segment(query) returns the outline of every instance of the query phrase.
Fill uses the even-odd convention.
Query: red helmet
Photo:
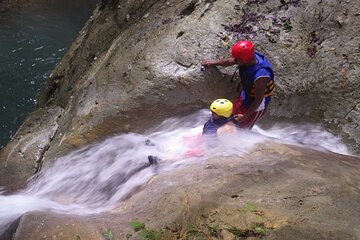
[[[243,40],[245,41],[240,41],[235,44],[232,49],[232,57],[241,59],[245,64],[249,62],[254,56],[255,50],[253,43],[251,41]]]

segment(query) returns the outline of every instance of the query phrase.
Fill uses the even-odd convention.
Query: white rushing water
[[[181,118],[172,118],[165,121],[154,129],[150,129],[146,134],[125,134],[109,138],[102,142],[91,145],[58,159],[50,164],[45,165],[40,174],[32,179],[27,188],[13,195],[4,195],[0,187],[0,235],[9,225],[23,214],[30,211],[51,211],[60,213],[84,215],[103,212],[112,209],[124,199],[130,196],[138,187],[144,185],[153,175],[193,164],[200,164],[209,156],[241,155],[247,152],[257,143],[268,140],[306,146],[324,151],[332,151],[344,154],[348,154],[347,148],[341,143],[340,139],[334,136],[317,126],[311,125],[282,125],[277,125],[270,129],[264,130],[256,126],[253,131],[242,131],[222,135],[215,138],[205,138],[201,137],[202,126],[208,118],[210,113],[205,109],[194,114]],[[162,161],[157,165],[150,165],[148,155],[158,156]]]

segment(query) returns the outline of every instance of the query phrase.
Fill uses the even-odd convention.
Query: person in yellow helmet
[[[225,127],[226,126],[234,126],[233,121],[235,121],[235,116],[232,114],[233,110],[233,104],[230,100],[226,99],[217,99],[210,104],[210,109],[212,113],[212,114],[209,120],[204,124],[203,131],[203,135],[213,135],[219,133],[220,129]]]
[[[214,135],[236,131],[236,127],[233,121],[235,121],[235,116],[232,114],[233,110],[233,104],[230,100],[226,99],[217,99],[209,106],[212,114],[208,121],[204,124],[203,129],[202,135]],[[177,157],[179,158],[199,157],[204,156],[204,149],[200,146],[202,146],[203,139],[201,135],[194,136],[188,136],[184,137],[186,143],[192,145],[192,147],[182,154]],[[148,155],[148,164],[155,166],[161,162],[160,158],[154,155]],[[155,146],[155,144],[148,139],[144,142],[146,146]]]

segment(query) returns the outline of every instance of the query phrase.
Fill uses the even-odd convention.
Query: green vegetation
[[[104,233],[103,231],[103,236],[108,240],[114,240],[114,235],[111,229],[107,229]]]
[[[178,229],[176,232],[163,229],[158,230],[148,229],[144,222],[138,220],[130,221],[129,226],[133,229],[134,233],[130,233],[126,234],[126,240],[166,240],[170,236],[178,238],[176,239],[189,240],[195,240],[222,239],[224,238],[223,231],[225,230],[233,234],[236,239],[252,237],[260,237],[266,235],[266,230],[264,220],[264,215],[263,211],[258,209],[255,203],[247,202],[242,208],[238,209],[241,215],[241,228],[230,224],[226,227],[215,224],[215,221],[211,221],[212,224],[207,223],[203,223],[199,225],[193,225],[184,232]],[[114,236],[110,228],[102,234],[109,240],[114,240]]]
[[[129,224],[133,229],[136,232],[141,231],[139,230],[145,229],[145,223],[135,220],[136,221],[133,221],[129,222]]]
[[[262,236],[265,235],[265,227],[263,222],[253,222],[252,224],[251,222],[251,227],[255,234],[258,235]]]
[[[213,225],[203,224],[204,225],[200,226],[193,225],[186,233],[185,239],[190,240],[199,240],[218,239],[223,239],[222,233],[222,229],[217,225]]]
[[[139,232],[140,239],[143,240],[159,240],[163,238],[164,234],[163,230],[155,231],[157,230],[149,230],[145,228]]]
[[[207,238],[206,239],[206,234],[197,227],[198,226],[193,225],[187,232],[186,235],[186,239],[193,240],[191,239],[202,240],[206,240]]]
[[[222,226],[215,224],[215,221],[211,221],[213,224],[204,223],[200,225],[193,225],[188,229],[184,235],[178,237],[177,239],[196,240],[201,240],[216,239],[220,240],[224,238],[223,231],[225,230],[233,234],[235,239],[242,239],[252,237],[263,237],[266,233],[264,214],[264,212],[258,208],[256,204],[252,202],[247,202],[242,208],[238,209],[240,215],[241,223],[241,227],[230,224],[226,226]]]
[[[129,224],[133,229],[136,232],[138,232],[138,237],[139,235],[140,240],[159,240],[163,239],[164,235],[164,231],[162,230],[151,230],[146,228],[145,223],[144,223],[140,221],[137,220],[129,222]],[[133,235],[129,233],[126,235],[126,239],[128,240],[132,239]]]
[[[285,32],[289,32],[292,31],[293,26],[292,25],[290,19],[286,20],[283,24],[283,30],[285,30]]]
[[[225,229],[237,237],[241,238],[245,238],[253,236],[261,236],[265,235],[266,230],[264,222],[264,218],[262,210],[258,210],[256,204],[251,202],[247,202],[244,207],[240,209],[238,209],[239,212],[243,214],[245,225],[247,226],[246,229],[241,229],[234,226],[232,226],[228,228]],[[247,216],[252,216],[256,218],[255,222],[247,223]]]

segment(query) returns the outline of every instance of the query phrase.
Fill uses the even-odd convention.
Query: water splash
[[[136,134],[124,134],[110,138],[102,142],[91,145],[60,158],[50,164],[45,165],[40,174],[33,178],[26,189],[14,195],[5,196],[3,191],[0,187],[0,234],[6,230],[9,225],[23,214],[32,211],[50,211],[67,214],[86,215],[108,211],[133,194],[139,187],[144,185],[152,176],[181,167],[189,167],[193,164],[201,164],[206,158],[215,156],[242,155],[249,152],[254,145],[260,142],[270,140],[307,146],[323,150],[335,150],[340,153],[348,153],[347,149],[338,138],[323,130],[319,126],[307,125],[300,126],[294,125],[277,125],[267,131],[255,126],[254,131],[240,131],[219,136],[215,138],[211,137],[205,138],[201,136],[202,126],[209,116],[209,111],[203,110],[185,117],[168,119],[158,126],[147,131],[144,135]],[[158,156],[162,160],[160,165],[150,165],[148,155]]]
[[[254,131],[264,136],[268,136],[271,140],[283,143],[304,146],[321,151],[327,151],[346,155],[350,155],[350,152],[346,145],[342,143],[342,141],[340,137],[335,136],[318,125],[312,124],[305,124],[299,125],[279,123],[274,125],[270,129],[264,130],[257,126],[254,127]]]

